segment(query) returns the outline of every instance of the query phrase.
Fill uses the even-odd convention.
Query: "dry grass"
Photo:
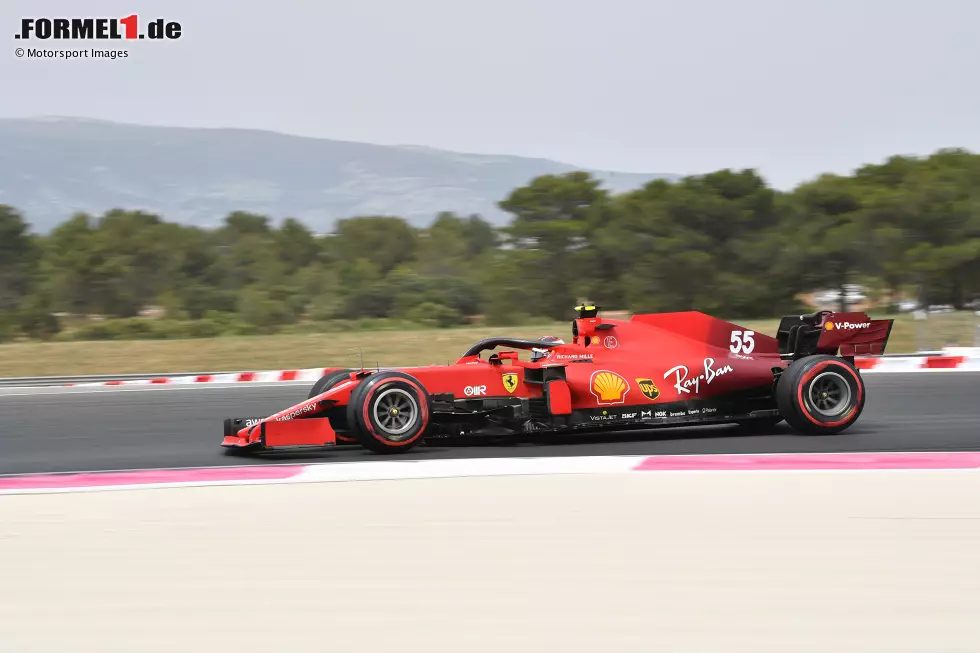
[[[364,365],[405,365],[440,364],[457,358],[472,342],[494,335],[534,338],[547,334],[569,337],[570,324],[562,322],[544,326],[500,328],[477,327],[423,331],[380,331],[153,341],[23,343],[0,346],[0,377],[100,374],[231,371],[358,365],[358,354],[352,350],[363,349]],[[888,347],[888,353],[911,352],[923,349],[937,349],[947,345],[973,346],[978,318],[970,313],[931,316],[927,322],[916,322],[906,315],[897,319]],[[740,322],[744,326],[772,336],[775,332],[777,320]]]

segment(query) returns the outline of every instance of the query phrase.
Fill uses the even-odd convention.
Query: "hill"
[[[0,119],[0,203],[14,205],[43,234],[78,210],[97,214],[115,207],[156,211],[169,220],[202,226],[214,226],[230,211],[243,210],[267,215],[276,220],[293,216],[321,233],[329,230],[336,219],[356,215],[395,214],[423,226],[442,210],[480,214],[497,225],[507,218],[495,205],[513,189],[542,174],[558,174],[580,168],[552,160],[507,156],[467,154],[413,146],[390,146],[295,136],[266,131],[148,126],[72,118],[40,118],[36,119]],[[676,179],[677,175],[622,173],[589,170],[613,192],[627,191],[656,178]]]

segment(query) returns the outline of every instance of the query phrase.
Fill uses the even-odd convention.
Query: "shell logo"
[[[625,403],[625,398],[630,388],[628,381],[625,378],[614,372],[606,370],[599,370],[592,374],[590,382],[590,387],[592,394],[596,397],[598,405],[612,405]]]
[[[833,330],[835,327],[833,323],[834,322],[828,322],[826,325],[826,330]]]

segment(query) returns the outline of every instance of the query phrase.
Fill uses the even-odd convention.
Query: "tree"
[[[600,182],[583,172],[574,172],[563,175],[546,175],[535,178],[526,186],[516,189],[499,204],[500,208],[514,215],[514,222],[503,231],[509,238],[509,244],[518,249],[539,251],[541,256],[529,257],[531,266],[522,269],[529,286],[536,288],[537,308],[545,315],[558,319],[567,317],[576,299],[575,287],[583,280],[588,280],[594,271],[578,267],[575,263],[582,258],[576,254],[585,245],[599,212],[608,199],[608,193],[600,187]]]
[[[797,268],[805,288],[812,289],[821,283],[838,288],[840,293],[840,310],[847,311],[847,287],[858,275],[872,268],[867,255],[872,243],[864,213],[859,186],[855,180],[834,175],[824,175],[816,180],[800,187],[794,192],[797,212],[790,225],[795,236],[791,245],[791,252],[798,264]]]
[[[44,252],[42,266],[45,284],[49,287],[54,305],[58,310],[85,315],[95,313],[98,259],[99,255],[95,243],[95,231],[91,217],[79,212],[57,227],[43,242]]]
[[[37,244],[29,232],[28,226],[19,212],[7,205],[0,205],[0,313],[17,310],[32,288],[38,269],[39,253]]]
[[[383,276],[400,265],[415,258],[418,237],[415,230],[403,218],[387,216],[363,216],[338,221],[334,246],[338,248],[340,258],[348,263],[361,259],[369,261],[379,268]]]

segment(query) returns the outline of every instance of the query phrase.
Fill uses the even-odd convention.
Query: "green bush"
[[[17,333],[12,316],[4,313],[0,313],[0,343],[10,342],[16,337]]]
[[[406,312],[406,318],[413,323],[429,328],[447,328],[453,326],[457,326],[463,323],[462,315],[456,310],[450,307],[444,305],[426,302],[415,306]]]
[[[18,317],[19,329],[28,338],[47,341],[55,337],[61,330],[61,324],[57,317],[47,310],[42,308],[27,308],[22,310]]]

